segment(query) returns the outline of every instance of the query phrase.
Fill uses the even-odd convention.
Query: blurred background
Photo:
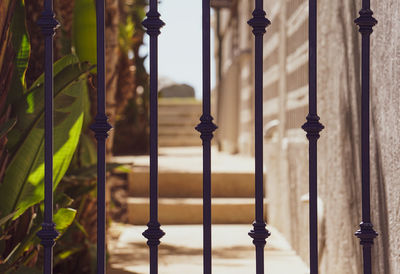
[[[272,23],[264,37],[264,84],[263,88],[265,217],[272,235],[266,246],[265,256],[267,273],[308,273],[308,142],[301,127],[308,112],[308,0],[264,0],[267,17]],[[43,0],[1,0],[0,8],[0,273],[41,273],[43,250],[36,235],[43,220],[43,184],[44,170],[43,99],[44,43],[37,21],[43,10]],[[160,222],[167,233],[160,247],[160,274],[202,272],[202,155],[200,134],[194,130],[201,116],[202,78],[201,1],[163,0],[159,2],[160,17],[166,24],[159,37],[159,158]],[[354,235],[361,220],[360,79],[360,35],[354,22],[361,7],[361,0],[339,1],[320,0],[318,10],[318,113],[325,127],[319,140],[318,179],[319,260],[321,273],[362,274],[362,259],[359,241]],[[254,38],[247,21],[255,7],[252,0],[211,0],[211,36],[212,114],[218,127],[212,142],[213,248],[213,268],[218,273],[255,273],[254,247],[248,235],[254,216]],[[54,46],[55,57],[54,70],[54,175],[54,220],[61,235],[54,249],[54,273],[96,273],[96,142],[89,128],[96,113],[96,16],[94,0],[54,0],[54,11],[61,26],[56,32]],[[147,0],[106,0],[106,62],[107,114],[113,127],[107,142],[108,265],[110,274],[148,273],[148,248],[142,235],[148,221],[149,141],[149,40],[141,24],[148,9]],[[397,0],[372,0],[371,5],[378,23],[371,37],[371,195],[372,221],[379,235],[373,248],[373,273],[397,274],[400,267],[400,242],[397,236],[400,231],[399,194],[400,122],[400,48],[400,7]]]

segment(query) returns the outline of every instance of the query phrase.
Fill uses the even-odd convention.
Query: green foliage
[[[73,28],[73,44],[75,48],[75,52],[81,61],[86,61],[92,64],[97,64],[96,49],[96,13],[95,4],[94,0],[75,0]]]
[[[15,118],[13,118],[0,125],[0,138],[2,138],[7,135],[10,130],[14,127],[17,121]]]
[[[35,273],[36,269],[23,266],[19,266],[22,264],[27,264],[37,255],[37,251],[34,247],[39,244],[39,240],[36,236],[36,233],[40,230],[43,219],[42,211],[39,211],[39,215],[31,217],[30,224],[25,234],[19,235],[16,237],[18,235],[13,235],[17,243],[9,253],[7,257],[3,259],[0,265],[0,273]],[[76,215],[76,210],[71,208],[59,208],[54,215],[53,220],[56,225],[57,229],[60,234],[59,238],[64,234],[67,229],[72,223]],[[12,231],[12,226],[5,229],[3,227],[3,235],[6,235]],[[4,249],[4,238],[0,241],[2,249]],[[24,272],[29,270],[32,272]],[[5,250],[0,250],[2,253]]]
[[[31,206],[43,200],[44,168],[44,87],[41,77],[14,105],[15,114],[18,118],[18,122],[14,128],[9,134],[9,148],[12,154],[11,159],[5,174],[4,181],[0,186],[0,210],[2,217],[16,210],[15,219]],[[53,159],[54,185],[57,185],[67,170],[78,143],[83,121],[83,95],[86,91],[86,81],[84,76],[91,67],[86,64],[74,63],[70,60],[78,60],[74,57],[68,56],[55,64],[54,105],[54,155]]]
[[[30,51],[30,45],[27,32],[25,26],[25,6],[23,1],[17,1],[11,25],[11,30],[13,34],[12,37],[12,41],[13,47],[17,54],[15,60],[16,65],[15,65],[17,73],[15,75],[21,82],[22,87],[26,88],[25,75],[27,69]]]
[[[60,234],[54,250],[54,272],[59,273],[95,273],[96,251],[96,166],[97,156],[95,142],[88,128],[92,122],[91,99],[88,88],[88,76],[90,72],[95,73],[96,55],[96,13],[94,0],[75,0],[72,21],[72,41],[63,43],[63,47],[74,45],[69,49],[62,48],[63,52],[72,52],[76,54],[63,57],[54,64],[54,155],[53,159],[54,187],[54,214],[53,219]],[[10,27],[13,47],[16,53],[14,63],[12,88],[7,98],[7,106],[11,106],[13,118],[0,125],[0,137],[8,137],[9,160],[0,187],[0,273],[42,273],[38,268],[43,264],[43,252],[36,234],[40,229],[43,221],[44,177],[44,75],[39,76],[29,87],[25,81],[28,63],[31,53],[30,37],[27,31],[25,18],[31,16],[25,8],[23,0],[16,0],[17,4]],[[143,64],[144,58],[138,57],[138,50],[142,42],[144,32],[140,24],[145,15],[146,0],[134,0],[129,5],[129,18],[125,18],[127,24],[121,27],[121,40],[126,42],[126,50],[134,52],[137,68],[140,73],[139,84],[145,87],[145,97],[147,93],[147,76]],[[108,172],[116,168],[123,170],[121,166],[112,163],[107,165]],[[57,47],[55,56],[61,56]]]
[[[26,30],[25,21],[25,8],[23,0],[17,0],[16,4],[13,17],[11,23],[10,30],[12,33],[12,46],[16,53],[16,56],[14,62],[14,66],[12,82],[12,91],[8,95],[8,101],[12,101],[18,99],[23,93],[27,91],[26,83],[25,78],[30,52],[30,45],[28,35]]]
[[[14,117],[0,129],[1,134],[8,132],[10,159],[3,181],[0,186],[0,231],[2,236],[0,240],[0,273],[34,273],[35,269],[19,266],[24,265],[29,266],[33,261],[37,260],[39,239],[35,235],[40,230],[43,219],[43,204],[38,205],[44,198],[44,80],[45,76],[41,75],[28,90],[24,90],[19,98],[13,98],[9,100],[12,105]],[[85,110],[84,105],[88,95],[87,84],[87,75],[92,67],[86,63],[80,63],[76,56],[71,55],[63,58],[54,64],[54,148],[53,167],[55,188],[65,174],[78,145],[84,119]],[[53,219],[61,237],[73,223],[77,213],[76,209],[68,208],[73,201],[70,197],[63,193],[56,193],[54,200],[56,209]]]
[[[65,232],[67,228],[71,225],[75,218],[77,212],[75,209],[69,208],[62,208],[57,211],[57,212],[53,217],[53,221],[56,225],[57,229],[61,236]]]
[[[128,55],[128,52],[132,51],[133,44],[134,42],[132,38],[135,32],[135,24],[132,20],[132,16],[128,16],[126,20],[126,22],[122,23],[121,21],[119,28],[119,43],[120,49],[122,53]]]

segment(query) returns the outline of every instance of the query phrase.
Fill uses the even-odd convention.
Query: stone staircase
[[[199,121],[202,111],[201,101],[190,98],[189,99],[183,98],[160,98],[158,111],[159,113],[159,147],[180,146],[201,146],[201,141],[194,127],[201,121]]]
[[[202,147],[170,147],[168,148],[160,148],[159,155],[159,221],[163,224],[202,224]],[[254,220],[254,186],[253,159],[245,157],[219,153],[213,147],[212,188],[212,223],[217,224],[251,224]],[[149,173],[148,156],[130,156],[130,160],[125,157],[116,161],[123,162],[133,162],[133,167],[129,176],[129,197],[127,201],[128,220],[130,224],[139,225],[145,225],[149,220]]]
[[[201,102],[191,98],[159,98],[159,174],[158,180],[159,186],[159,221],[163,224],[202,224],[202,184],[203,180],[202,169],[202,151],[200,135],[194,128],[198,124],[202,111]],[[212,154],[212,223],[217,224],[251,224],[254,220],[254,162],[253,158],[220,153],[213,147]],[[127,209],[129,223],[136,225],[145,225],[149,220],[149,155],[144,156],[132,156],[118,157],[114,160],[118,162],[133,163],[133,168],[128,177],[128,190]]]

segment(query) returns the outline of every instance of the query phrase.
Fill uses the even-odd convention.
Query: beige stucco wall
[[[354,235],[361,220],[360,132],[360,36],[353,22],[360,7],[361,1],[349,0],[319,0],[318,12],[318,111],[325,128],[321,134],[318,151],[319,167],[320,268],[322,273],[361,274],[362,257],[359,241]],[[266,169],[266,196],[268,203],[268,222],[280,230],[303,259],[308,262],[308,206],[306,197],[308,192],[308,143],[300,127],[307,113],[307,38],[307,0],[295,0],[279,1],[265,0],[265,8],[272,23],[265,36],[264,51],[264,114],[265,132],[264,157]],[[371,199],[373,222],[379,235],[373,248],[375,273],[395,274],[400,272],[400,185],[398,181],[400,174],[399,162],[400,154],[400,2],[396,0],[372,0],[372,8],[379,23],[374,29],[371,39]],[[252,52],[247,59],[234,54],[234,47],[226,39],[224,49],[230,50],[230,61],[222,59],[227,72],[233,64],[237,64],[234,74],[238,80],[237,110],[233,111],[239,116],[236,128],[238,152],[246,154],[252,153],[253,139],[253,89],[248,85],[252,86],[254,47],[248,46]],[[250,16],[252,4],[245,0],[239,0],[230,17],[225,10],[225,19],[228,23],[234,18]],[[242,26],[238,30],[239,41],[252,41],[246,38],[252,32]],[[224,72],[222,82],[232,82],[234,75]],[[217,107],[227,108],[222,100]],[[233,25],[226,24],[227,33]],[[247,81],[250,85],[239,84]],[[243,74],[249,77],[244,81]]]
[[[373,159],[373,167],[371,175],[373,181],[372,196],[375,206],[379,203],[379,211],[373,211],[375,223],[381,234],[377,251],[384,260],[380,260],[380,267],[386,266],[385,270],[391,268],[387,273],[398,273],[400,269],[400,185],[399,181],[400,175],[399,161],[400,157],[400,75],[400,2],[395,0],[391,1],[382,1],[376,0],[372,2],[379,24],[376,26],[372,41],[372,118],[372,124],[373,132],[372,136],[371,159]]]

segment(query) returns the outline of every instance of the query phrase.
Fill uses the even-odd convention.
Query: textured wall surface
[[[320,1],[319,11],[318,66],[319,114],[325,127],[319,142],[319,194],[324,204],[325,230],[322,236],[324,240],[324,248],[321,260],[321,269],[323,273],[361,273],[361,261],[359,241],[354,235],[361,220],[360,213],[361,186],[360,165],[360,120],[359,116],[360,104],[360,80],[359,73],[360,65],[359,34],[353,22],[357,15],[358,8],[353,1],[342,0],[340,1]]]
[[[361,220],[360,104],[361,87],[360,82],[360,35],[353,21],[358,15],[362,0],[319,0],[318,5],[318,112],[325,127],[321,134],[318,151],[319,179],[319,222],[320,271],[325,274],[362,274],[362,259],[359,241],[354,235]],[[308,71],[307,67],[308,9],[306,0],[293,0],[279,1],[265,0],[267,15],[272,22],[265,37],[264,48],[264,108],[265,138],[264,155],[266,170],[266,194],[268,202],[268,222],[281,231],[304,261],[308,262],[308,143],[300,127],[307,113]],[[374,226],[379,235],[373,248],[375,274],[398,274],[400,266],[400,182],[400,94],[400,0],[371,0],[371,6],[378,23],[371,37],[371,203]],[[251,128],[240,126],[245,119],[248,125],[253,123],[251,103],[244,104],[242,99],[239,103],[238,149],[241,154],[250,152],[241,148],[240,142],[253,145]],[[235,64],[234,43],[227,40],[224,45],[225,56],[230,56],[229,62],[221,60],[227,72],[230,64]],[[244,17],[242,7],[246,1],[239,0],[237,5],[230,14],[231,18]],[[242,65],[236,75],[237,80],[246,71],[252,72],[252,65],[248,62],[247,67]],[[239,97],[253,100],[247,88],[240,87]],[[244,35],[244,28],[239,28],[238,37],[248,37],[250,27]],[[223,73],[222,81],[232,81],[233,74]],[[224,32],[228,33],[235,24],[227,24]],[[226,22],[230,22],[229,16],[225,14]]]
[[[400,31],[400,1],[393,0],[389,1],[374,0],[372,4],[378,23],[372,37],[372,101],[371,105],[372,117],[372,136],[371,157],[374,165],[371,173],[372,187],[372,197],[374,201],[374,208],[379,207],[379,211],[373,211],[375,222],[380,233],[379,244],[376,252],[380,256],[379,267],[386,270],[377,273],[400,273],[400,186],[400,167],[399,163],[400,155]]]

